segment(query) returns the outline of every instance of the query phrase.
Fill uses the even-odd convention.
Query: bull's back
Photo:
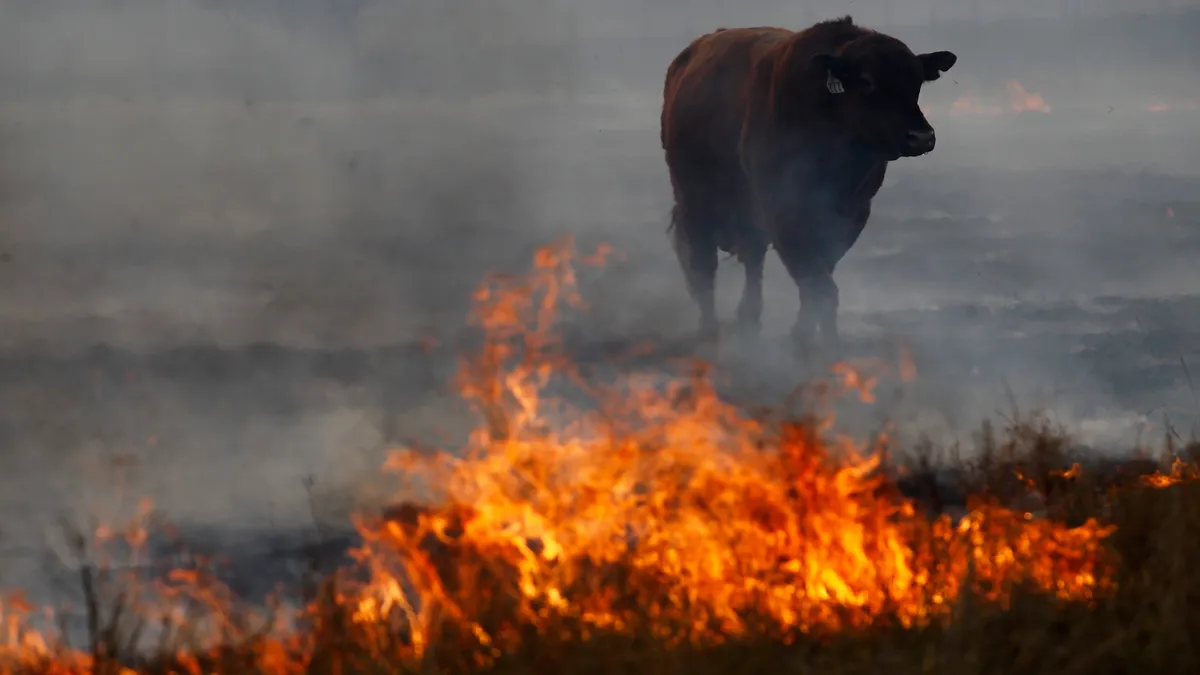
[[[795,33],[787,29],[770,27],[721,29],[698,38],[681,51],[668,67],[664,87],[664,97],[661,124],[661,141],[670,163],[673,155],[686,154],[694,158],[699,155],[708,160],[737,162],[738,141],[747,98],[747,87],[755,64],[775,46]]]

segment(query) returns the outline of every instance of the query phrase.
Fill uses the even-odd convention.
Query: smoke
[[[462,425],[462,412],[441,390],[455,363],[450,354],[426,359],[418,347],[426,337],[454,337],[475,285],[487,271],[527,264],[533,247],[558,234],[541,214],[547,176],[528,139],[553,129],[576,84],[571,9],[546,0],[492,3],[147,1],[120,2],[6,3],[0,31],[0,276],[5,284],[0,370],[5,373],[1,507],[14,517],[0,531],[17,560],[0,571],[0,585],[42,588],[41,543],[59,539],[54,524],[61,511],[77,522],[121,522],[148,496],[172,522],[310,529],[314,518],[338,519],[373,496],[367,481],[378,474],[387,445]]]
[[[453,344],[475,284],[490,270],[520,270],[534,248],[570,231],[584,245],[609,241],[625,256],[584,281],[592,313],[571,332],[582,358],[594,361],[621,347],[652,341],[680,353],[697,320],[665,234],[671,195],[657,135],[662,79],[667,63],[692,37],[720,26],[775,24],[797,27],[847,11],[837,3],[526,0],[495,2],[124,0],[0,4],[0,344],[0,509],[22,516],[0,526],[6,542],[37,542],[60,508],[110,521],[148,494],[176,521],[294,526],[374,500],[368,485],[388,444],[460,433],[469,418],[442,388],[455,365],[453,350],[422,351],[428,336]],[[900,342],[912,345],[919,378],[883,411],[908,431],[966,438],[982,418],[1040,404],[1098,445],[1117,447],[1152,425],[1186,431],[1196,411],[1182,364],[1199,364],[1195,300],[1196,202],[1195,12],[1167,5],[1135,17],[1100,3],[925,3],[873,0],[849,8],[859,22],[890,31],[919,51],[953,49],[959,63],[921,97],[940,140],[932,155],[893,164],[863,237],[839,267],[844,331],[853,353],[894,358]],[[799,297],[774,257],[769,260],[763,342],[721,358],[746,397],[777,401],[801,376],[785,340]],[[727,260],[719,272],[720,312],[728,321],[742,285],[739,266]],[[27,584],[37,562],[23,572],[0,568],[0,585]]]
[[[935,3],[865,2],[848,10],[863,24],[889,31],[919,51],[950,49],[961,57],[953,72],[926,87],[921,101],[939,134],[939,148],[926,157],[894,163],[864,236],[839,267],[844,324],[859,353],[891,356],[894,342],[912,342],[921,376],[893,411],[902,430],[939,431],[966,441],[980,420],[1043,408],[1087,442],[1112,449],[1161,438],[1164,428],[1189,429],[1197,415],[1184,365],[1198,355],[1178,341],[1195,330],[1178,295],[1199,280],[1181,251],[1194,249],[1193,221],[1179,218],[1176,203],[1194,203],[1195,170],[1188,157],[1198,147],[1190,125],[1197,94],[1191,74],[1198,50],[1188,44],[1182,26],[1194,26],[1200,13],[1176,3],[1131,14],[1124,7],[1057,3],[957,6]],[[645,68],[645,63],[666,63],[695,35],[721,26],[773,24],[799,26],[848,11],[818,2],[780,4],[763,2],[735,8],[684,2],[662,7],[663,18],[630,25],[619,13],[637,11],[628,4],[592,8],[586,23],[618,35],[619,50],[592,52],[624,85],[623,95],[642,97],[628,109],[653,120],[662,70]],[[766,338],[782,342],[798,300],[787,276],[772,258],[767,269]],[[676,270],[664,262],[661,283],[638,276],[637,297],[652,302],[662,288],[661,325],[685,331],[694,327],[694,312],[672,312],[683,289]],[[751,350],[760,367],[750,377],[768,398],[796,381],[785,350],[773,343]],[[728,319],[741,287],[740,268],[728,263],[719,274],[720,307]],[[657,248],[632,270],[651,270],[650,257],[670,258]]]

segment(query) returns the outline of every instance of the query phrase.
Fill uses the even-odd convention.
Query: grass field
[[[1149,668],[1184,673],[1198,665],[1192,612],[1198,587],[1188,563],[1198,551],[1200,448],[1167,438],[1160,454],[1116,462],[1078,454],[1067,437],[1037,420],[1014,420],[999,433],[985,428],[969,458],[924,447],[892,448],[885,434],[863,444],[837,434],[829,396],[853,396],[870,403],[878,386],[915,377],[911,363],[842,365],[791,404],[751,413],[720,401],[709,373],[683,370],[668,380],[627,375],[610,382],[591,380],[569,360],[552,318],[573,305],[576,291],[570,248],[547,247],[527,277],[498,277],[479,288],[474,313],[484,337],[481,351],[459,374],[462,395],[481,415],[477,433],[447,456],[417,448],[395,451],[388,464],[406,486],[398,503],[357,518],[350,562],[330,573],[318,545],[307,550],[312,572],[273,600],[238,599],[213,561],[179,555],[120,568],[158,535],[149,509],[130,525],[67,533],[81,589],[85,644],[72,648],[55,641],[53,630],[31,634],[38,613],[17,595],[3,605],[9,633],[0,661],[8,672],[384,672],[778,672],[779,668],[841,673],[1131,672]],[[563,408],[549,394],[581,382],[595,405]]]
[[[313,588],[301,631],[257,634],[262,618],[239,620],[239,609],[207,583],[178,577],[172,582],[199,596],[197,616],[208,613],[227,641],[218,649],[188,647],[185,623],[158,652],[137,658],[128,647],[152,612],[116,605],[121,581],[84,578],[97,599],[94,644],[50,656],[31,646],[3,652],[8,672],[87,672],[98,655],[100,673],[120,662],[141,672],[541,672],[546,668],[589,673],[641,672],[769,673],[784,668],[841,673],[876,673],[882,666],[901,673],[1128,672],[1146,668],[1185,674],[1196,666],[1192,604],[1197,590],[1189,564],[1195,554],[1196,496],[1195,483],[1103,490],[1105,480],[1087,471],[1064,481],[1059,473],[1032,474],[1044,458],[1031,454],[1014,465],[992,467],[994,495],[1011,486],[1014,467],[1056,493],[1044,502],[1052,521],[1030,521],[982,501],[968,518],[971,528],[953,528],[944,520],[927,529],[913,526],[908,536],[937,535],[908,552],[933,579],[892,606],[885,585],[895,581],[875,538],[886,525],[871,520],[883,514],[860,514],[870,560],[854,561],[853,529],[828,531],[834,546],[792,543],[815,557],[828,556],[827,568],[794,570],[765,566],[751,554],[753,522],[732,541],[737,522],[713,519],[701,549],[678,549],[680,557],[725,552],[736,560],[725,576],[690,578],[651,568],[635,553],[609,561],[563,558],[553,567],[537,560],[538,546],[512,542],[505,533],[469,530],[443,545],[429,544],[420,552],[410,548],[414,531],[397,528],[374,543],[377,565],[406,564],[445,575],[423,589],[431,593],[419,613],[420,634],[397,606],[378,607],[389,586],[363,586],[331,579]],[[570,604],[558,611],[520,587],[522,558],[534,566],[537,583],[573,582],[563,596]],[[837,510],[796,503],[776,515],[803,529],[818,527]],[[822,580],[859,584],[848,609],[822,597]],[[816,624],[803,631],[772,613],[782,602]],[[1096,527],[1066,530],[1091,515],[1116,531],[1099,543]],[[591,626],[602,607],[621,618],[621,629]],[[752,570],[764,575],[759,594],[738,592]],[[1079,578],[1092,573],[1100,589],[1080,591]],[[854,503],[879,509],[886,500],[857,496]],[[966,590],[942,601],[943,584],[960,585]],[[908,626],[917,607],[926,607],[931,616]],[[774,607],[752,599],[781,593]],[[13,620],[21,604],[8,601],[6,618]],[[809,579],[807,593],[795,589],[801,577]],[[867,576],[838,578],[854,569]],[[819,622],[845,622],[839,629]],[[685,572],[700,571],[684,560]]]

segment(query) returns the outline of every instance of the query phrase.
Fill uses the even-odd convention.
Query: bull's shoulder
[[[697,37],[685,46],[668,66],[663,86],[660,140],[665,150],[678,136],[717,137],[716,144],[734,146],[743,106],[742,97],[749,74],[752,54],[760,49],[759,44],[772,35],[772,31],[749,28],[726,28]]]
[[[875,33],[871,30],[860,26],[848,15],[838,18],[820,22],[798,31],[774,28],[757,28],[748,30],[760,31],[756,46],[756,56],[764,62],[760,72],[771,75],[774,85],[783,84],[780,80],[797,74],[797,70],[784,65],[805,63],[809,57],[824,52],[835,52],[844,45],[862,36]]]
[[[699,56],[716,57],[729,52],[737,52],[784,40],[796,33],[786,28],[767,26],[755,27],[723,27],[695,38],[684,50],[690,59]]]
[[[794,106],[806,106],[805,96],[797,95],[795,77],[791,64],[794,63],[796,46],[804,32],[773,32],[770,38],[760,41],[751,52],[749,81],[745,91],[741,145],[744,161],[757,161],[745,154],[760,155],[764,153],[772,156],[782,149],[778,143],[780,133],[794,132],[787,123],[792,116],[787,111]]]
[[[709,82],[715,87],[717,82],[735,84],[739,89],[755,62],[774,45],[784,43],[793,32],[787,29],[774,27],[747,27],[743,28],[724,28],[698,37],[681,50],[668,66],[664,86],[664,95],[669,98],[688,81],[695,83]]]
[[[793,40],[803,43],[809,43],[835,45],[843,44],[861,36],[871,34],[875,31],[856,24],[849,14],[841,17],[816,23],[803,30],[796,32]]]
[[[661,140],[665,149],[670,143],[670,137],[685,126],[702,126],[704,135],[715,135],[721,138],[720,144],[731,146],[729,153],[735,153],[744,112],[749,103],[746,97],[757,98],[751,90],[757,77],[757,67],[768,54],[787,41],[795,33],[789,29],[771,26],[729,27],[700,36],[687,45],[670,64],[664,81]]]
[[[800,63],[819,53],[836,53],[841,47],[861,37],[876,34],[874,30],[857,25],[849,15],[840,18],[820,22],[787,36],[785,44],[779,46],[780,52],[788,54],[788,58]]]

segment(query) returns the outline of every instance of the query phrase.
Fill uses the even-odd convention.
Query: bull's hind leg
[[[689,293],[700,310],[699,335],[702,340],[711,340],[717,338],[718,328],[715,301],[715,282],[718,263],[718,249],[712,224],[677,206],[673,212],[672,243],[679,263],[684,273]]]

